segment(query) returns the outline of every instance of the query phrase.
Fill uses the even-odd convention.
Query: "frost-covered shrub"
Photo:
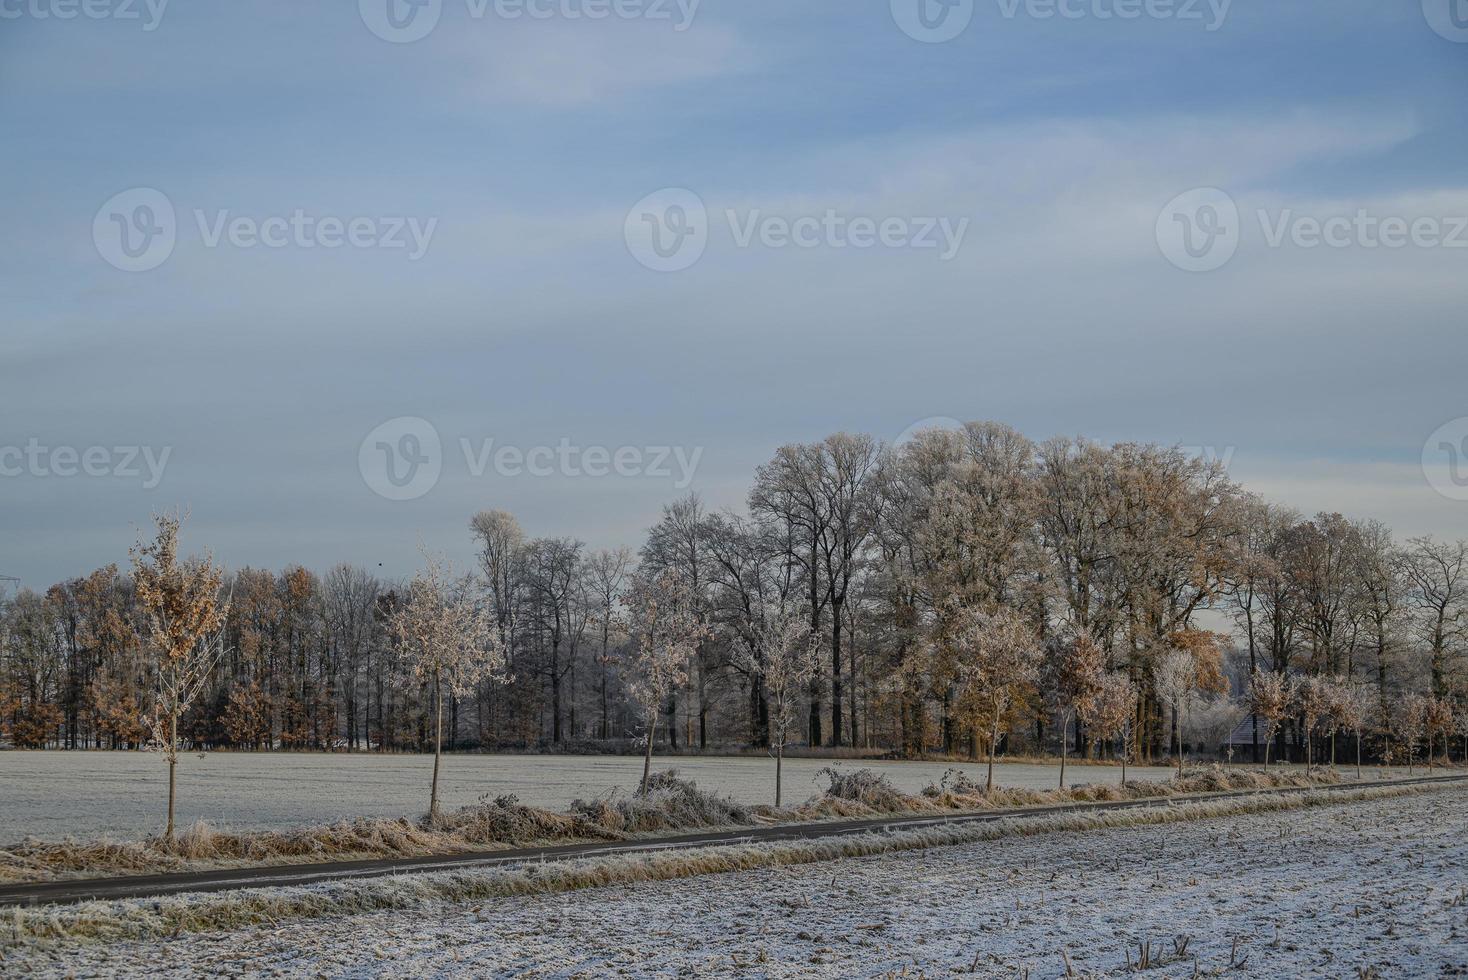
[[[836,767],[824,767],[818,771],[817,777],[825,776],[829,782],[823,796],[832,799],[858,803],[879,811],[896,812],[912,808],[913,798],[902,793],[883,775],[869,769],[843,770]]]
[[[753,822],[753,813],[749,808],[729,798],[698,789],[693,781],[680,778],[675,768],[650,775],[646,794],[623,796],[615,792],[588,800],[575,800],[570,811],[603,830],[626,833],[738,825],[747,825]]]
[[[983,794],[984,786],[972,779],[960,769],[952,768],[946,770],[937,784],[931,784],[924,788],[922,793],[925,797],[938,798],[948,795],[957,796],[977,796]]]
[[[521,804],[515,795],[504,795],[491,799],[483,796],[477,804],[440,817],[436,828],[472,845],[491,843],[516,843],[558,839],[605,838],[618,836],[577,813],[562,814]]]

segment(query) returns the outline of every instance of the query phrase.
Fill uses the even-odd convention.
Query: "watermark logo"
[[[611,19],[670,23],[675,32],[685,32],[692,24],[702,0],[464,0],[465,13],[470,20],[478,21],[491,18],[507,21],[599,21]],[[386,41],[402,44],[421,40],[435,30],[441,17],[443,0],[358,0],[359,14],[370,32]]]
[[[665,188],[649,195],[637,202],[627,214],[624,224],[624,239],[631,255],[646,268],[659,272],[677,272],[689,268],[701,258],[708,244],[709,220],[707,209],[699,195],[685,188]]]
[[[347,217],[313,214],[300,207],[286,213],[259,217],[235,214],[229,209],[204,210],[196,207],[191,213],[200,244],[206,249],[231,248],[240,250],[297,248],[334,250],[344,247],[404,252],[408,261],[417,261],[427,253],[439,223],[437,217],[359,215]],[[109,199],[96,213],[92,227],[93,241],[102,258],[116,268],[130,272],[145,272],[159,267],[172,255],[178,241],[179,225],[173,202],[159,190],[142,187],[124,191]]]
[[[1241,223],[1237,205],[1227,193],[1217,188],[1207,187],[1187,191],[1168,202],[1158,216],[1155,228],[1156,241],[1164,257],[1176,267],[1188,272],[1206,272],[1221,268],[1232,258],[1238,247],[1241,235]]]
[[[915,421],[904,429],[892,442],[893,448],[899,449],[911,442],[921,434],[934,431],[942,431],[962,435],[967,431],[964,423],[955,418],[946,416],[934,416]]]
[[[831,207],[819,212],[789,215],[768,213],[760,208],[723,210],[721,223],[713,221],[701,197],[686,188],[666,188],[641,199],[627,214],[623,234],[630,253],[641,265],[658,272],[678,272],[693,266],[704,254],[715,225],[726,226],[729,238],[735,248],[864,250],[873,248],[937,252],[940,262],[956,258],[972,221],[965,217],[847,215]]]
[[[427,420],[416,417],[398,417],[383,423],[371,431],[361,443],[358,456],[359,471],[366,485],[375,493],[388,500],[405,501],[421,498],[435,487],[442,473],[443,461],[442,443],[437,429]]]
[[[943,43],[957,38],[967,29],[973,17],[975,5],[974,0],[890,0],[891,14],[898,27],[912,39],[925,43]]]
[[[704,448],[667,445],[582,446],[563,436],[554,446],[546,444],[527,447],[505,444],[497,445],[493,437],[476,441],[462,436],[459,441],[469,475],[478,479],[491,469],[499,476],[512,478],[526,475],[537,478],[560,476],[572,478],[603,478],[609,476],[671,480],[675,489],[685,489],[692,485]]]
[[[1224,471],[1228,471],[1231,467],[1236,451],[1236,446],[1190,445],[1182,445],[1177,448],[1188,457],[1197,461],[1208,467],[1217,467]]]
[[[1422,0],[1422,7],[1425,18],[1432,30],[1445,39],[1459,43],[1468,43],[1468,0]]]
[[[39,20],[73,20],[79,16],[91,20],[139,21],[144,32],[153,32],[160,24],[170,0],[0,0],[0,20],[16,20],[24,18]]]
[[[95,215],[92,227],[93,242],[100,256],[117,269],[128,272],[144,272],[156,268],[169,258],[176,244],[177,230],[176,215],[171,200],[159,190],[146,187],[136,187],[118,193],[102,205]]]
[[[383,40],[393,43],[411,43],[422,39],[432,32],[438,24],[442,11],[442,0],[358,0],[359,13],[363,22],[370,32]]]
[[[361,249],[404,250],[408,261],[417,261],[427,253],[439,221],[435,216],[424,220],[414,216],[317,216],[297,207],[287,215],[271,215],[261,218],[233,214],[228,208],[210,212],[194,208],[193,215],[203,246],[211,249],[226,245],[238,249],[268,248],[334,249],[346,246]]]
[[[1072,21],[1087,20],[1105,21],[1118,20],[1169,20],[1181,23],[1202,23],[1206,32],[1215,32],[1225,24],[1233,0],[997,0],[1001,14],[1007,20],[1014,20],[1021,12],[1030,19],[1041,20],[1059,19]]]
[[[1423,473],[1430,486],[1444,498],[1457,501],[1468,501],[1468,417],[1460,417],[1447,422],[1434,431],[1424,443],[1421,460]]]
[[[1259,229],[1258,241],[1266,248],[1395,250],[1409,247],[1419,249],[1468,249],[1468,215],[1414,215],[1378,213],[1363,207],[1346,212],[1307,213],[1288,207],[1254,210]],[[1162,209],[1156,223],[1156,238],[1163,255],[1176,267],[1193,272],[1207,272],[1221,267],[1231,259],[1240,245],[1243,221],[1234,199],[1218,188],[1198,188],[1177,196]]]
[[[1409,246],[1422,249],[1445,248],[1468,248],[1468,216],[1429,216],[1377,215],[1361,207],[1351,214],[1335,214],[1324,217],[1297,213],[1291,208],[1283,208],[1274,214],[1260,208],[1257,215],[1265,243],[1269,248],[1279,248],[1287,243],[1299,249],[1332,248],[1397,249]]]
[[[692,485],[704,448],[669,445],[583,445],[563,436],[556,444],[517,445],[490,438],[459,437],[457,441],[468,476],[479,480],[491,473],[499,477],[636,478],[668,480],[679,491]],[[421,498],[437,486],[445,467],[445,451],[437,428],[420,417],[397,417],[378,426],[360,443],[357,467],[367,487],[387,500],[406,501]]]
[[[146,491],[154,489],[162,482],[173,447],[131,446],[47,446],[33,436],[23,445],[0,445],[0,478],[12,479],[26,476],[39,479],[84,477],[138,480]]]

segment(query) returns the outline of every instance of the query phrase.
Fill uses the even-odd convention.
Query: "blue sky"
[[[152,510],[189,507],[189,541],[235,566],[359,562],[394,577],[411,570],[419,541],[468,559],[467,518],[485,506],[513,510],[531,532],[634,545],[681,482],[675,476],[472,473],[459,444],[701,449],[692,486],[716,506],[740,504],[752,472],[779,444],[852,428],[892,440],[922,418],[999,418],[1038,438],[1060,433],[1177,443],[1226,456],[1237,479],[1293,506],[1381,517],[1404,533],[1465,534],[1465,502],[1435,492],[1423,470],[1424,445],[1440,426],[1463,417],[1468,248],[1269,245],[1268,223],[1357,213],[1449,226],[1468,211],[1468,45],[1432,30],[1433,1],[1236,2],[1200,16],[1104,17],[1128,0],[1069,0],[1074,17],[1044,17],[1043,0],[976,0],[970,25],[950,41],[925,44],[903,33],[890,3],[702,0],[684,31],[653,17],[570,19],[596,0],[556,0],[547,19],[509,19],[469,0],[443,0],[436,28],[411,44],[385,41],[367,27],[376,3],[169,3],[152,26],[147,5],[94,0],[108,17],[57,19],[67,0],[0,2],[0,95],[7,191],[1,197],[0,447],[92,448],[141,447],[170,454],[157,487],[140,474],[56,476],[55,456],[0,477],[0,569],[37,586],[119,560]],[[915,248],[740,247],[726,212],[737,222],[817,215],[968,222],[956,255]],[[434,222],[426,250],[207,244],[217,221],[287,217],[298,210],[314,219]],[[639,265],[626,237],[629,209],[661,188],[689,188],[706,207],[708,248],[689,269],[660,273]],[[1159,216],[1180,193],[1220,187],[1239,208],[1237,253],[1212,272],[1183,272],[1159,248]],[[373,428],[400,416],[426,419],[442,439],[441,475],[426,494],[399,501],[374,492],[358,453]],[[110,265],[93,231],[104,202],[135,187],[160,191],[175,210],[176,245],[157,268],[129,272]]]

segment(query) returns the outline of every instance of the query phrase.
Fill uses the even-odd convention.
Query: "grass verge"
[[[1181,780],[1083,786],[1062,790],[997,789],[989,794],[954,768],[918,795],[903,794],[884,776],[868,769],[824,768],[828,787],[797,807],[747,806],[701,789],[672,770],[655,773],[646,795],[611,794],[575,802],[565,814],[521,804],[514,796],[484,797],[478,804],[432,819],[360,819],[287,831],[232,832],[198,821],[171,840],[159,837],[136,841],[47,841],[31,838],[0,850],[0,881],[18,882],[366,859],[459,854],[529,846],[615,840],[685,831],[747,827],[761,824],[1007,808],[1072,803],[1161,798],[1208,791],[1256,788],[1301,788],[1340,781],[1334,773],[1263,772],[1217,766],[1189,771]]]
[[[1201,801],[1141,809],[1070,813],[998,820],[992,823],[946,826],[801,841],[712,847],[695,850],[580,859],[515,867],[431,873],[284,888],[10,910],[0,917],[0,946],[70,940],[115,941],[157,939],[186,933],[273,924],[286,920],[382,911],[421,909],[437,902],[466,902],[524,895],[544,895],[583,889],[811,863],[892,852],[1064,832],[1082,832],[1287,810],[1409,795],[1446,789],[1432,785],[1386,786],[1328,792],[1307,790],[1241,799]]]

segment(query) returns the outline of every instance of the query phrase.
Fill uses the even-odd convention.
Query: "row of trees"
[[[756,472],[745,509],[713,513],[694,495],[669,503],[639,550],[593,550],[568,537],[529,537],[509,513],[487,510],[469,522],[476,555],[472,578],[452,580],[430,562],[429,582],[387,583],[356,567],[220,573],[217,648],[177,729],[180,742],[202,747],[407,750],[477,746],[621,746],[651,733],[671,747],[821,745],[989,755],[1019,746],[1096,752],[1098,739],[1125,740],[1133,757],[1162,756],[1184,740],[1186,719],[1220,697],[1247,697],[1255,673],[1282,679],[1335,679],[1369,697],[1365,728],[1389,733],[1408,694],[1453,707],[1465,703],[1464,647],[1468,640],[1468,545],[1420,538],[1398,543],[1380,523],[1328,514],[1307,518],[1247,494],[1216,464],[1170,447],[1061,438],[1037,445],[1008,427],[980,421],[958,431],[930,430],[895,448],[852,433],[782,448]],[[0,732],[12,745],[130,748],[158,741],[159,655],[137,562],[129,573],[110,566],[40,593],[22,591],[0,608]],[[497,652],[490,670],[449,679],[419,670],[423,638],[403,631],[401,616],[449,590],[478,617],[456,628],[471,649]],[[633,665],[642,655],[634,612],[659,580],[687,592],[677,605],[700,631],[651,690]],[[1256,711],[1251,749],[1257,759],[1273,744],[1312,747],[1315,728],[1298,706],[1272,726]]]

